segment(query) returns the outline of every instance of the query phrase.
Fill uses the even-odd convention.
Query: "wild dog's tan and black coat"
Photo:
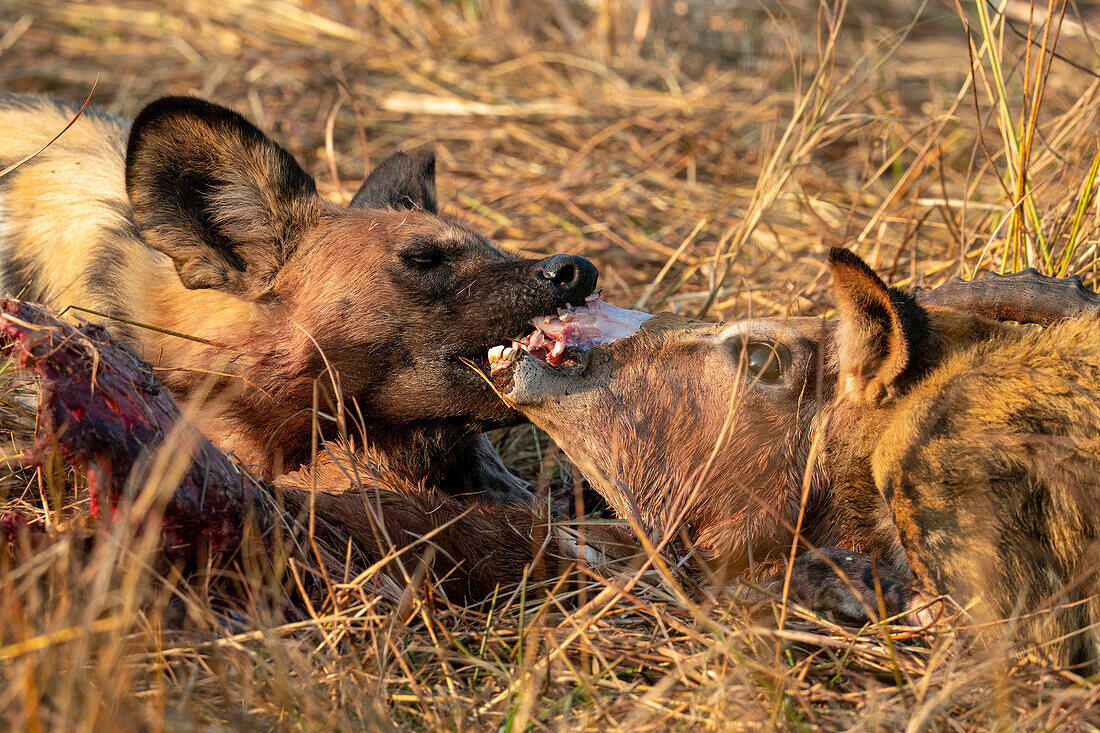
[[[857,257],[838,249],[831,258],[838,301],[840,390],[827,457],[833,492],[850,546],[912,569],[924,587],[970,604],[977,622],[1023,617],[1022,631],[1058,663],[1096,665],[1100,648],[1100,544],[1100,321],[1094,316],[1068,320],[1040,332],[1026,332],[955,311],[921,308],[907,295],[889,289]]]
[[[112,320],[105,325],[159,369],[161,378],[183,399],[206,390],[212,372],[230,376],[217,379],[199,417],[200,425],[224,448],[266,468],[308,460],[316,382],[322,411],[331,414],[339,399],[393,468],[414,481],[424,479],[460,492],[488,487],[514,497],[516,487],[479,431],[518,420],[462,360],[483,361],[486,349],[521,330],[529,319],[581,300],[595,288],[595,268],[578,256],[525,261],[500,250],[484,237],[438,214],[432,154],[423,150],[392,155],[372,172],[347,209],[321,199],[311,178],[290,155],[235,112],[197,99],[177,97],[154,101],[131,124],[91,109],[49,148],[0,182],[0,272],[4,291],[60,309],[75,306],[156,327],[155,331]],[[76,109],[40,96],[0,95],[0,163],[10,163],[37,149],[71,119]],[[340,381],[333,391],[329,364]]]

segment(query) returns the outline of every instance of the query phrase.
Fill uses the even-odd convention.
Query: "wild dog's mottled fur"
[[[910,566],[926,589],[970,603],[979,622],[1041,612],[1023,624],[1023,638],[1049,643],[1046,653],[1060,663],[1095,663],[1097,630],[1085,628],[1100,621],[1097,532],[1100,486],[1100,323],[1095,317],[1067,321],[1038,333],[945,308],[923,308],[905,294],[888,288],[854,255],[837,251],[831,259],[839,318],[831,324],[797,318],[726,325],[701,324],[669,315],[656,316],[636,335],[587,353],[578,367],[556,371],[529,357],[519,359],[507,398],[558,441],[620,514],[633,511],[634,502],[650,527],[663,528],[675,519],[687,522],[706,556],[735,572],[789,547],[804,487],[807,499],[801,533],[812,545],[843,543],[908,575]],[[747,353],[763,346],[774,349],[783,369],[769,377],[746,369]],[[835,582],[828,593],[801,587],[797,595],[826,603],[847,614],[859,606],[851,598],[836,604]],[[807,552],[794,581],[821,582],[826,565]],[[907,596],[901,578],[882,578],[889,601]],[[875,596],[863,571],[851,579],[865,601]],[[1069,608],[1044,613],[1054,604]]]
[[[82,124],[77,124],[31,162],[0,180],[0,268],[5,292],[41,302],[71,301],[78,292],[87,308],[112,310],[122,285],[115,270],[127,267],[130,257],[143,254],[135,248],[107,247],[98,255],[85,244],[89,239],[107,242],[135,237],[132,224],[123,214],[129,207],[123,186],[128,123],[90,108]],[[44,144],[68,123],[76,109],[46,97],[0,94],[0,167],[6,167]],[[138,308],[144,293],[133,293]]]
[[[830,435],[829,466],[834,495],[852,547],[885,557],[904,569],[906,560],[924,587],[974,605],[978,622],[1037,613],[1022,624],[1026,638],[1048,644],[1045,651],[1059,664],[1096,664],[1099,635],[1090,625],[1100,623],[1100,547],[1097,543],[1100,501],[1100,322],[1094,317],[1065,321],[1039,333],[1026,333],[953,312],[921,309],[905,295],[888,290],[862,262],[845,252],[835,252],[832,261],[841,327],[839,369],[841,388]]]
[[[486,489],[502,497],[523,495],[521,485],[504,471],[480,431],[519,420],[461,359],[483,360],[486,349],[521,330],[529,319],[582,300],[595,286],[595,269],[579,257],[553,266],[508,255],[479,234],[438,215],[431,152],[397,153],[377,166],[347,209],[320,199],[313,182],[292,157],[236,113],[194,98],[166,98],[149,105],[132,124],[89,109],[51,148],[0,181],[0,272],[4,291],[60,309],[73,305],[200,338],[199,342],[110,320],[104,324],[152,364],[178,397],[207,396],[198,422],[219,446],[265,468],[308,461],[316,381],[321,410],[331,414],[339,397],[393,467],[412,480],[426,478],[456,493]],[[20,158],[49,140],[76,112],[72,107],[43,97],[0,95],[0,166]],[[339,395],[331,387],[330,363],[339,377]]]

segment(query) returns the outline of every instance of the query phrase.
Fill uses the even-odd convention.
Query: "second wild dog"
[[[425,150],[393,154],[374,169],[346,208],[320,198],[313,180],[292,156],[239,114],[201,99],[168,96],[147,106],[132,123],[90,109],[47,150],[0,181],[0,282],[3,292],[62,310],[72,305],[109,315],[104,325],[158,369],[158,374],[180,400],[206,395],[198,423],[222,448],[269,471],[309,461],[315,402],[326,436],[338,432],[332,421],[338,406],[363,429],[347,428],[353,439],[369,442],[390,468],[411,481],[424,480],[454,493],[484,491],[497,498],[523,498],[526,489],[505,470],[481,431],[523,419],[504,405],[466,362],[484,364],[487,347],[523,330],[530,319],[585,300],[596,285],[597,269],[582,257],[560,255],[541,260],[518,258],[438,211],[434,154]],[[0,168],[39,148],[74,116],[74,107],[45,97],[0,94]]]

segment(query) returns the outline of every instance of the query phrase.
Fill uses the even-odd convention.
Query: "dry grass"
[[[194,92],[242,109],[297,155],[334,200],[347,200],[369,162],[395,149],[434,142],[441,161],[441,196],[449,209],[515,251],[580,252],[599,262],[608,300],[725,319],[823,310],[823,248],[851,243],[894,283],[913,284],[1025,264],[1097,279],[1098,15],[1093,5],[1071,1],[1058,34],[1039,22],[1063,9],[1007,0],[1008,28],[994,6],[899,0],[877,3],[609,0],[305,1],[76,2],[0,0],[0,89],[50,92],[81,100],[99,73],[95,104],[127,116],[163,92]],[[87,553],[84,541],[66,540],[0,576],[0,704],[12,729],[448,729],[857,728],[877,729],[1096,728],[1099,688],[1027,661],[971,651],[943,631],[926,632],[919,644],[878,628],[843,629],[791,609],[781,629],[771,608],[708,599],[675,570],[609,579],[590,572],[581,597],[567,598],[548,581],[505,590],[485,608],[457,608],[416,582],[402,598],[370,592],[370,578],[336,578],[325,592],[298,588],[311,559],[300,557],[286,583],[265,581],[244,571],[182,587],[152,571],[133,538],[114,537]],[[65,474],[14,472],[6,505],[52,524],[81,522]],[[506,459],[519,473],[568,482],[569,467],[533,430],[519,427],[498,437]],[[34,424],[10,387],[1,416],[11,454],[18,454]],[[287,622],[287,598],[301,609],[301,620]]]

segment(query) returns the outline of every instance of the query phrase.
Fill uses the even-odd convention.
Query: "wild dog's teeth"
[[[518,349],[514,347],[508,347],[503,350],[501,358],[504,360],[509,360],[515,357],[518,351]]]
[[[506,347],[502,345],[498,345],[488,351],[488,360],[489,364],[494,364],[504,356]]]

